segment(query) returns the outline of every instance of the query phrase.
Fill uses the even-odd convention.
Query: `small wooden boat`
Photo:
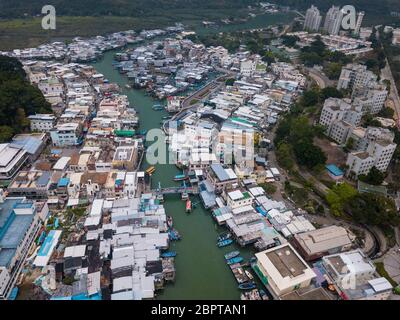
[[[184,181],[190,178],[188,176],[183,174],[178,174],[180,175],[176,175],[174,178],[174,181],[178,182],[180,181]]]
[[[233,243],[233,240],[231,239],[225,239],[227,240],[219,241],[217,244],[217,246],[221,248],[222,247],[228,246],[229,245]]]
[[[156,169],[154,168],[156,167],[152,166],[150,167],[146,170],[146,172],[149,176],[150,175],[154,173]]]
[[[269,300],[269,298],[265,291],[262,289],[260,289],[259,292],[260,295],[262,300]]]
[[[187,199],[186,204],[186,213],[190,213],[192,209],[192,205],[190,199]]]
[[[177,253],[174,251],[169,251],[167,252],[163,253],[162,252],[161,257],[164,258],[176,257]]]
[[[250,280],[253,280],[254,279],[253,276],[250,271],[246,270],[245,269],[245,273]]]
[[[167,216],[167,220],[166,222],[168,227],[171,228],[173,227],[173,218],[171,216]]]
[[[160,111],[165,109],[163,106],[158,104],[159,105],[153,105],[152,109],[156,111]]]
[[[169,239],[172,241],[176,241],[181,240],[181,237],[177,230],[173,229],[171,229],[168,233]]]
[[[217,239],[217,241],[223,241],[231,238],[232,235],[229,233],[222,233],[224,234],[220,234]]]
[[[159,202],[160,200],[160,203],[163,203],[164,202],[164,198],[163,194],[159,194],[159,196],[158,194],[156,198]]]
[[[224,255],[224,258],[227,260],[231,259],[238,256],[239,254],[240,256],[240,252],[238,251],[233,251],[231,252],[230,252]]]
[[[244,260],[243,257],[237,256],[239,257],[235,257],[227,260],[227,264],[229,265],[242,262]]]
[[[189,198],[189,194],[187,192],[183,192],[181,198],[183,200],[188,200]]]
[[[253,282],[245,282],[247,283],[239,284],[238,288],[241,290],[250,290],[256,288],[256,284]]]

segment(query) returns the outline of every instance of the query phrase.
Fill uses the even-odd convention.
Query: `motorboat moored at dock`
[[[238,251],[233,251],[231,252],[230,252],[224,255],[224,258],[227,260],[231,259],[240,255],[240,252]]]
[[[249,290],[254,289],[256,288],[256,284],[253,282],[245,282],[247,283],[239,284],[238,287],[240,290]]]
[[[227,264],[229,265],[242,262],[244,260],[243,257],[238,256],[230,259],[227,259]]]
[[[189,199],[187,199],[186,204],[186,213],[190,213],[192,209],[192,207],[191,200]]]
[[[162,259],[163,258],[167,258],[176,257],[177,253],[174,251],[167,251],[169,252],[165,252],[161,254]]]
[[[178,174],[180,175],[175,175],[174,180],[174,181],[178,182],[179,181],[184,181],[189,179],[189,177],[187,175],[183,174]]]
[[[229,245],[233,243],[233,240],[231,239],[227,239],[225,240],[219,241],[217,244],[217,246],[221,248],[222,247],[224,247]]]

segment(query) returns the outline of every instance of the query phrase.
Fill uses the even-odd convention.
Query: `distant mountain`
[[[200,9],[218,10],[223,9],[240,9],[259,2],[254,0],[0,0],[0,18],[11,18],[36,15],[40,14],[43,6],[49,4],[55,6],[58,15],[84,16],[101,16],[110,15],[139,17],[145,15],[149,15],[162,14],[166,12],[171,12],[175,10],[185,10],[189,9],[193,10]]]

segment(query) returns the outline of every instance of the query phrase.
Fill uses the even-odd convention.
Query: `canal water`
[[[199,202],[198,197],[192,198],[192,203],[199,203],[189,215],[185,211],[185,202],[181,200],[179,196],[166,196],[164,204],[167,214],[173,216],[174,226],[182,236],[182,241],[171,243],[170,250],[178,252],[175,260],[176,274],[175,283],[169,284],[158,294],[157,298],[166,300],[181,299],[195,299],[236,300],[240,298],[240,291],[237,287],[237,283],[229,267],[225,263],[224,254],[234,250],[239,250],[244,258],[248,261],[254,253],[251,248],[241,248],[236,244],[223,248],[217,248],[216,243],[217,236],[226,230],[215,223],[209,211],[205,210]],[[144,90],[128,89],[124,86],[128,83],[127,77],[118,73],[112,66],[115,51],[111,51],[104,54],[104,58],[93,64],[97,71],[103,74],[110,82],[119,84],[122,89],[122,93],[128,96],[131,105],[139,112],[140,122],[140,130],[148,130],[161,127],[162,118],[169,114],[165,111],[153,111],[152,106],[161,102],[147,95]],[[232,31],[265,27],[277,22],[283,23],[291,20],[293,15],[285,15],[267,16],[263,15],[244,24],[231,25],[221,28],[204,31],[207,33],[211,32]],[[181,172],[174,164],[157,164],[155,172],[152,176],[152,188],[157,188],[160,182],[162,187],[178,186],[179,184],[173,181],[174,176]],[[259,289],[263,288],[255,276]],[[144,161],[143,170],[149,165]]]
[[[215,224],[210,212],[204,209],[200,203],[194,208],[190,214],[185,213],[185,201],[181,200],[179,196],[166,196],[164,204],[167,214],[173,216],[174,226],[182,236],[182,241],[171,243],[170,249],[178,252],[175,260],[176,274],[175,283],[167,285],[158,295],[158,299],[239,299],[240,293],[234,276],[224,261],[224,254],[233,250],[241,250],[245,258],[250,258],[251,252],[247,249],[242,249],[232,245],[225,248],[217,248],[216,243],[217,235],[225,230]],[[142,90],[126,89],[127,78],[119,73],[112,66],[113,57],[115,52],[107,52],[101,61],[93,64],[97,71],[103,74],[111,82],[119,84],[123,91],[128,97],[131,105],[139,112],[140,122],[140,130],[147,130],[161,127],[162,117],[169,114],[165,111],[153,111],[152,106],[160,102],[148,96]],[[182,172],[173,164],[157,164],[155,172],[152,177],[152,187],[157,189],[159,181],[163,187],[178,186],[179,184],[173,181],[175,175]],[[196,204],[200,200],[196,197],[192,199],[192,203]],[[148,165],[144,163],[145,169]]]

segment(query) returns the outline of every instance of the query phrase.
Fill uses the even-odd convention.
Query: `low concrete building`
[[[350,249],[352,245],[352,237],[345,228],[337,226],[330,226],[315,230],[294,235],[293,244],[306,261],[315,260],[325,255],[346,251]]]
[[[276,247],[256,254],[257,262],[255,266],[258,275],[266,278],[268,283],[267,286],[271,293],[277,297],[278,297],[301,288],[304,288],[309,286],[311,282],[316,276],[314,272],[294,249],[290,244],[286,243]]]

